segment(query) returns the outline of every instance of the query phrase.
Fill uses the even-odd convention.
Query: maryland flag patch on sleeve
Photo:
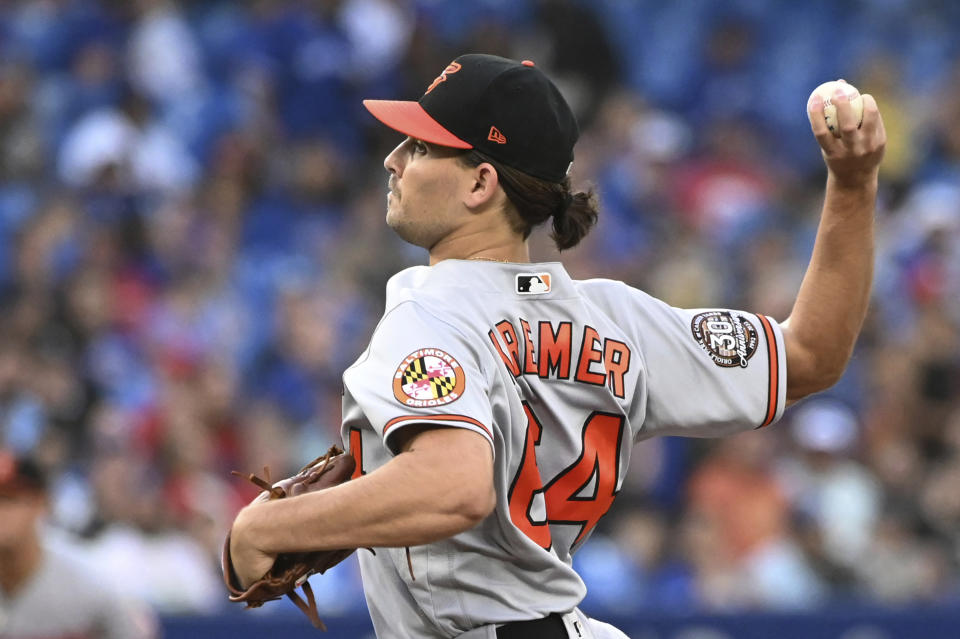
[[[434,348],[424,348],[413,352],[402,361],[395,372],[393,383],[394,396],[404,406],[416,408],[442,406],[453,402],[462,396],[465,386],[465,374],[457,360],[442,350]]]

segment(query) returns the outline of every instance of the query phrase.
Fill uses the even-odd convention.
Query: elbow
[[[829,389],[839,381],[845,372],[849,359],[845,357],[842,361],[825,366],[822,373],[821,387],[815,392],[818,392]]]
[[[496,506],[496,494],[492,481],[476,483],[474,489],[462,492],[454,510],[462,520],[463,530],[471,529],[489,516]]]
[[[434,466],[424,478],[422,497],[424,505],[423,512],[431,515],[439,526],[434,532],[439,534],[441,538],[461,533],[474,527],[490,515],[496,504],[496,492],[494,487],[492,463],[488,467],[471,464],[469,459],[460,458],[462,463],[455,468],[438,468]]]
[[[814,372],[809,383],[816,388],[811,392],[819,392],[828,389],[836,384],[844,374],[852,352],[847,350],[842,352],[832,351],[821,351],[816,354],[813,366]]]
[[[488,517],[496,506],[497,496],[494,481],[494,465],[490,447],[487,442],[478,438],[471,441],[472,447],[460,449],[460,454],[447,460],[446,469],[437,485],[449,500],[448,507],[456,517],[463,531],[472,528]]]
[[[787,401],[793,402],[815,393],[821,392],[835,385],[842,377],[850,360],[857,334],[838,336],[830,334],[822,334],[800,331],[788,320],[782,324],[787,368]]]
[[[396,458],[406,466],[414,484],[418,487],[419,503],[424,514],[428,514],[436,526],[433,532],[444,537],[462,532],[475,526],[491,514],[496,504],[496,492],[494,484],[494,466],[491,446],[485,438],[471,431],[453,428],[439,428],[423,431],[402,455]]]
[[[808,396],[828,389],[835,385],[841,378],[846,369],[849,358],[848,353],[841,356],[828,353],[813,353],[808,356],[803,363],[792,366],[793,362],[788,362],[787,387],[787,400],[793,402]]]
[[[476,524],[489,516],[496,507],[496,492],[491,481],[486,487],[481,498],[477,500],[476,507],[471,514],[474,518]]]
[[[441,498],[430,500],[429,513],[430,529],[424,537],[417,540],[416,545],[442,540],[469,530],[480,524],[492,511],[495,505],[495,497],[491,500],[484,491],[476,490],[458,490],[455,495],[449,494]],[[495,494],[491,485],[490,495]]]

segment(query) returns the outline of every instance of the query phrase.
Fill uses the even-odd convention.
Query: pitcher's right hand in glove
[[[278,554],[267,572],[244,587],[244,582],[251,579],[243,579],[236,573],[232,558],[231,536],[229,532],[223,546],[222,565],[224,580],[232,601],[246,603],[248,607],[258,607],[269,601],[279,599],[285,594],[302,610],[317,628],[326,629],[318,614],[312,588],[307,580],[312,574],[322,573],[347,558],[355,549],[328,550]],[[354,458],[333,445],[327,453],[302,468],[296,475],[271,485],[268,468],[264,469],[265,478],[233,472],[239,476],[245,477],[264,490],[256,500],[272,500],[296,496],[338,485],[349,480],[355,469]],[[305,599],[295,591],[301,585]]]

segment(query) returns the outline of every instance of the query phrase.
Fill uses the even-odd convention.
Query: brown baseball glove
[[[314,574],[323,573],[352,554],[356,549],[329,550],[278,554],[273,566],[262,578],[243,590],[233,568],[230,555],[230,536],[228,532],[222,551],[222,569],[226,586],[230,593],[230,601],[246,603],[248,608],[259,607],[268,601],[280,599],[285,594],[305,613],[315,627],[326,630],[318,614],[314,594],[307,578]],[[232,471],[237,476],[244,477],[265,491],[259,498],[273,500],[313,492],[337,485],[349,480],[355,469],[354,458],[333,445],[327,453],[306,465],[295,475],[272,484],[268,468],[264,468],[264,478]],[[295,590],[302,586],[303,598]]]

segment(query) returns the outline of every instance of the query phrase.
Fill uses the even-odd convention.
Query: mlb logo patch
[[[551,277],[549,273],[539,273],[535,274],[518,274],[516,277],[516,292],[520,294],[542,294],[549,293],[551,289]]]

